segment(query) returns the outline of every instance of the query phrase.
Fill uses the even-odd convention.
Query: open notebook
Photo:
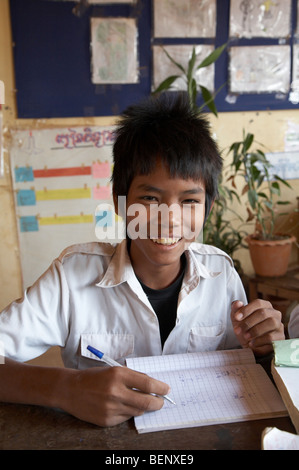
[[[248,349],[180,354],[127,359],[127,366],[133,369],[138,370],[167,383],[171,388],[169,396],[177,403],[174,405],[165,400],[163,408],[158,411],[148,412],[141,416],[135,418],[135,425],[139,433],[143,433],[163,430],[259,419],[287,415],[285,406],[273,384],[262,367],[255,363],[254,354]]]

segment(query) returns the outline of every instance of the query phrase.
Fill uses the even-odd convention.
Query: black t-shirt
[[[178,298],[185,270],[185,258],[183,255],[182,262],[183,268],[179,276],[171,285],[166,288],[157,290],[148,287],[139,280],[143,289],[147,296],[157,316],[159,323],[162,347],[170,332],[175,325],[177,313],[177,306]]]

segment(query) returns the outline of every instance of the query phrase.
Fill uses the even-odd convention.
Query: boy
[[[164,399],[150,394],[165,395],[170,386],[145,375],[122,367],[107,368],[88,352],[87,345],[92,345],[123,364],[126,357],[179,353],[240,347],[250,347],[258,355],[263,356],[272,351],[271,341],[284,338],[281,316],[268,302],[257,300],[247,305],[243,287],[229,257],[218,249],[194,243],[217,194],[217,183],[222,164],[217,147],[210,135],[206,121],[190,109],[188,97],[185,93],[170,93],[129,108],[124,114],[118,128],[114,148],[113,193],[117,213],[126,217],[127,239],[116,246],[100,243],[79,245],[66,249],[39,280],[25,293],[24,298],[11,304],[0,316],[0,337],[5,349],[5,364],[0,366],[0,401],[59,407],[79,418],[103,426],[114,425],[146,411],[161,409]],[[66,368],[45,368],[21,364],[42,353],[52,345],[60,345]],[[125,204],[119,206],[120,196],[125,197]],[[169,211],[158,212],[161,207]]]

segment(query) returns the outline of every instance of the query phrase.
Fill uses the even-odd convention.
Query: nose
[[[151,215],[150,219],[151,229],[155,230],[159,237],[165,238],[170,237],[174,237],[181,238],[181,222],[182,218],[181,209],[178,204],[173,204],[169,205],[164,203],[163,204],[151,206]]]
[[[165,220],[165,222],[168,227],[172,229],[176,227],[180,227],[181,225],[182,216],[181,211],[181,207],[177,204],[173,204],[168,206],[168,220]],[[161,225],[163,226],[163,219]]]

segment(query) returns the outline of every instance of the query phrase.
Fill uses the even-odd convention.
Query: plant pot
[[[286,274],[291,253],[292,243],[297,239],[293,236],[290,236],[276,240],[261,240],[253,238],[253,235],[248,235],[245,240],[248,244],[252,263],[256,274],[260,276],[269,277],[275,277],[282,276]]]

